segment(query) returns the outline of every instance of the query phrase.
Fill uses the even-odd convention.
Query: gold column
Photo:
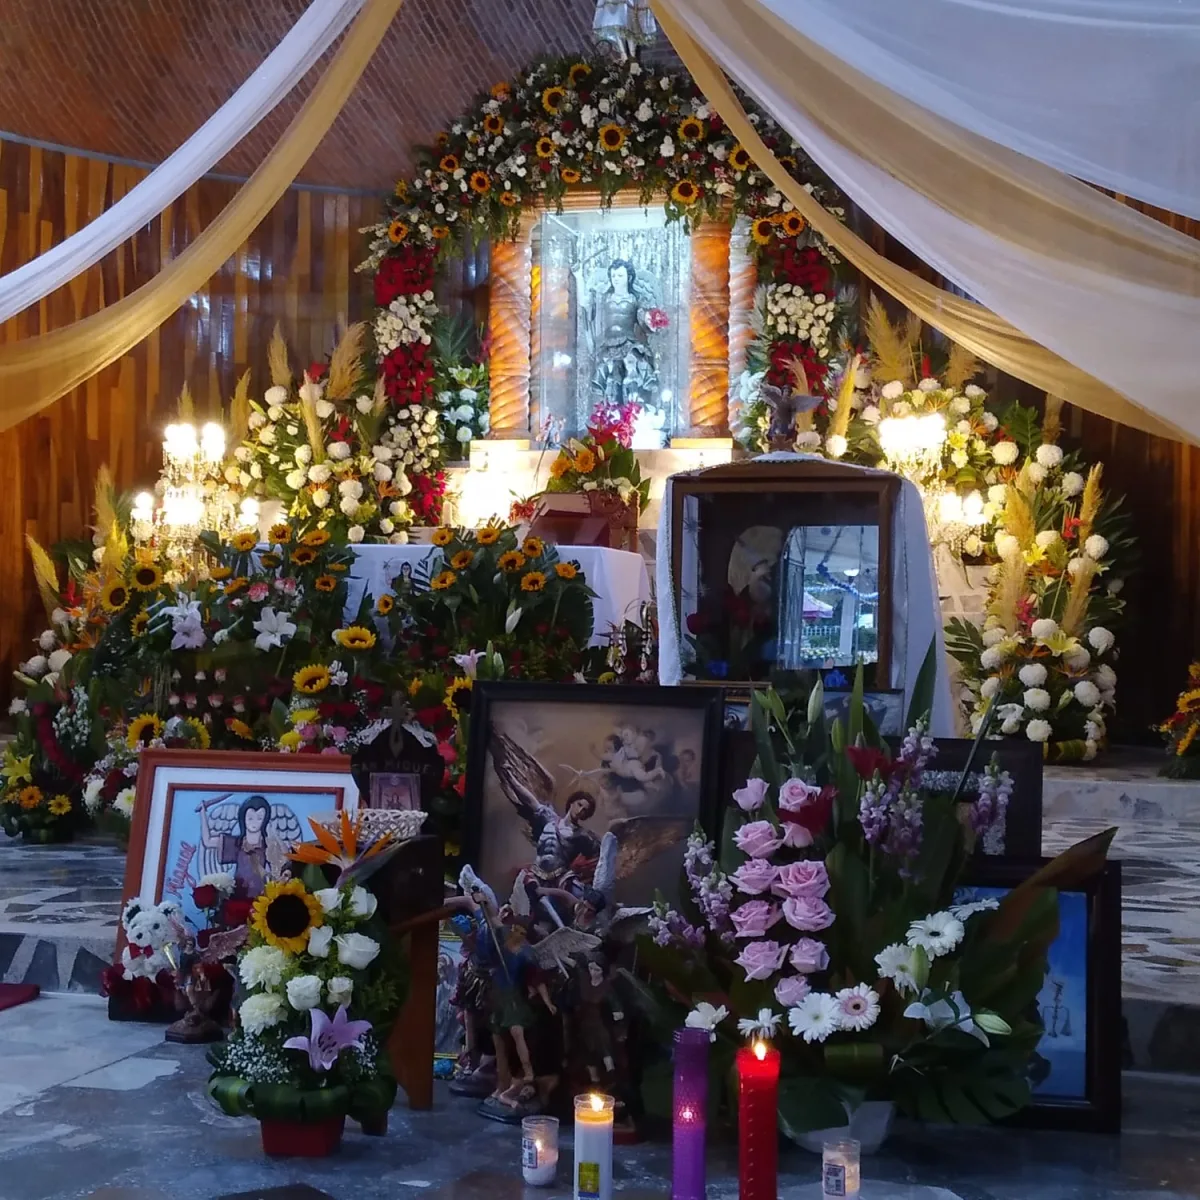
[[[730,267],[729,286],[730,305],[728,322],[730,387],[736,388],[738,379],[746,368],[747,351],[754,338],[752,319],[758,280],[756,263],[748,252],[746,222],[742,221],[733,227],[729,256]]]
[[[691,297],[690,423],[695,436],[723,436],[728,434],[730,282],[730,255],[731,224],[725,221],[704,221],[692,233]]]
[[[490,271],[489,324],[492,341],[490,360],[491,376],[490,418],[492,437],[524,437],[528,435],[530,420],[531,344],[532,322],[532,226],[523,228],[517,241],[499,240],[492,242]]]

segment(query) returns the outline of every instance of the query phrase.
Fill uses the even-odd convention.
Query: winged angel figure
[[[304,839],[301,824],[293,809],[286,804],[270,801],[263,795],[252,795],[239,802],[226,793],[199,804],[203,875],[232,868],[239,894],[252,899],[263,893],[267,880],[281,878],[287,867],[289,849]]]

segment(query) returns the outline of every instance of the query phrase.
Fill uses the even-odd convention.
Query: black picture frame
[[[1050,1092],[1035,1093],[1033,1103],[1006,1122],[1016,1126],[1057,1131],[1119,1133],[1121,1121],[1121,862],[1109,860],[1100,871],[1076,886],[1060,890],[1060,895],[1083,894],[1086,906],[1085,965],[1086,994],[1085,1091],[1081,1097],[1054,1094]],[[1040,857],[1023,860],[976,857],[968,866],[961,885],[965,888],[997,888],[1010,889],[1022,883],[1049,861]]]
[[[487,758],[494,708],[522,703],[532,706],[598,706],[618,709],[641,708],[649,712],[669,710],[698,714],[702,723],[702,743],[698,765],[698,803],[695,817],[709,838],[715,837],[720,806],[718,793],[722,747],[721,737],[724,700],[722,690],[678,687],[565,684],[517,681],[482,681],[472,691],[462,838],[462,861],[475,867],[487,882],[480,860],[488,835],[485,799],[487,776]],[[678,900],[678,895],[668,895],[669,900]],[[652,896],[638,902],[650,903]]]

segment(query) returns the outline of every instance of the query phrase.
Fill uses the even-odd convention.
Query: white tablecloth
[[[560,560],[578,562],[587,582],[598,597],[594,602],[594,645],[603,644],[610,627],[623,624],[626,619],[638,620],[641,606],[652,598],[648,572],[641,554],[591,546],[557,546]],[[355,562],[348,579],[347,616],[356,614],[365,593],[376,597],[390,591],[392,581],[407,563],[414,569],[430,555],[442,553],[438,548],[428,545],[362,545],[353,547]]]

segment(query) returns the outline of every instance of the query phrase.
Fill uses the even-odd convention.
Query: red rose
[[[798,811],[780,810],[779,816],[782,821],[799,825],[807,830],[814,838],[821,835],[826,829],[832,817],[833,804],[837,794],[836,788],[826,785],[812,802],[805,805]]]
[[[700,611],[689,614],[686,620],[687,630],[694,635],[699,635],[707,631],[709,624],[708,616]]]
[[[227,927],[232,928],[246,924],[250,917],[253,905],[251,900],[243,898],[235,897],[225,901],[221,914],[221,923]]]
[[[197,937],[197,944],[200,949],[206,949],[211,941],[212,934],[212,930],[206,928],[198,932]]]
[[[200,909],[207,909],[213,907],[218,903],[219,895],[216,887],[210,884],[203,884],[193,889],[192,897],[194,905]]]

